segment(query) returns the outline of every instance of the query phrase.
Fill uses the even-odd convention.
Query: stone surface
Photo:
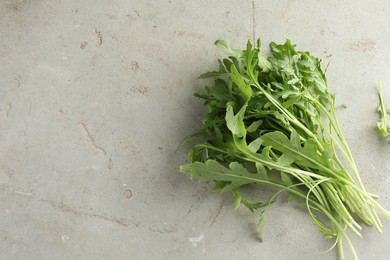
[[[390,3],[386,1],[319,1],[289,0],[273,2],[267,1],[167,1],[93,1],[3,0],[0,6],[0,259],[317,259],[337,259],[335,250],[325,255],[317,254],[331,246],[332,241],[325,240],[312,224],[305,211],[281,199],[270,211],[266,219],[263,244],[256,239],[257,216],[242,208],[233,213],[230,196],[210,193],[205,185],[198,185],[178,173],[178,166],[186,161],[185,147],[177,150],[179,142],[200,126],[200,118],[204,111],[201,103],[192,96],[193,92],[201,90],[204,83],[197,78],[202,72],[214,69],[220,53],[212,46],[215,39],[228,38],[236,48],[243,48],[247,40],[261,37],[265,51],[270,41],[282,42],[286,35],[303,50],[308,50],[330,62],[328,77],[331,90],[337,94],[337,104],[347,103],[347,108],[338,111],[341,124],[368,190],[380,195],[382,204],[390,209],[390,144],[382,139],[374,129],[378,117],[375,111],[378,103],[376,81],[382,80],[385,102],[390,103],[390,54],[388,46],[390,39]],[[361,259],[386,259],[390,254],[390,221],[384,218],[384,234],[379,234],[372,228],[363,228],[364,240],[352,238]],[[351,257],[345,247],[346,259]]]

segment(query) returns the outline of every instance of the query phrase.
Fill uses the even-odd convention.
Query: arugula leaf
[[[263,72],[270,72],[268,71],[272,70],[272,65],[270,61],[265,57],[261,51],[260,52],[259,50],[257,60],[258,58],[257,64]],[[260,38],[257,43],[258,49],[260,49],[261,45]]]
[[[240,92],[240,94],[246,103],[250,98],[251,96],[251,88],[246,84],[244,79],[240,73],[238,71],[234,65],[232,65],[231,68],[231,75],[233,82],[237,85],[238,89]]]
[[[246,131],[245,126],[242,120],[245,110],[245,106],[241,108],[239,112],[235,115],[234,114],[233,108],[231,105],[227,105],[225,120],[226,120],[226,125],[229,130],[235,135],[242,137],[246,135]]]
[[[247,171],[245,167],[237,162],[230,163],[228,168],[227,168],[214,160],[207,160],[205,163],[201,162],[197,162],[185,165],[180,166],[180,171],[188,173],[191,179],[198,178],[199,182],[212,181],[221,182],[225,183],[222,189],[219,190],[222,192],[231,191],[248,184],[265,184],[278,186],[279,184],[271,180],[266,180],[262,178],[261,179],[261,175],[251,173]]]
[[[199,76],[199,78],[203,79],[208,78],[216,78],[220,77],[229,76],[230,74],[221,60],[218,60],[219,66],[219,70],[217,71],[207,72]]]
[[[232,49],[229,42],[225,40],[217,40],[215,43],[215,44],[219,50],[220,50],[227,55],[235,58],[238,59],[242,57],[242,51],[240,50]]]

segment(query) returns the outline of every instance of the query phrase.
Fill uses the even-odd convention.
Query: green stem
[[[340,140],[343,144],[346,150],[348,156],[347,157],[354,174],[354,175],[357,180],[359,184],[361,189],[364,191],[366,191],[359,174],[354,160],[352,154],[346,141],[341,131],[340,125],[337,117],[336,116],[334,117],[336,128],[336,133],[337,131],[340,135],[339,136]],[[331,111],[334,115],[336,114],[334,105],[334,101],[332,100],[330,104]]]
[[[378,88],[380,103],[380,111],[382,120],[384,121],[387,126],[388,124],[386,113],[386,110],[383,99],[382,90],[381,82],[379,80],[378,83]]]
[[[339,256],[339,260],[340,260],[344,259],[343,246],[342,240],[342,236],[341,235],[337,235],[339,236],[339,240],[337,244],[338,252]]]

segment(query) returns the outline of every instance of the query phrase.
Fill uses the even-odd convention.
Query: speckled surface
[[[193,92],[201,90],[203,83],[197,78],[200,73],[216,68],[216,59],[221,56],[212,44],[217,38],[229,39],[239,49],[250,39],[261,37],[265,48],[270,41],[282,42],[286,35],[302,50],[308,50],[330,62],[328,79],[331,90],[337,94],[337,102],[347,104],[347,108],[338,110],[339,119],[367,189],[381,196],[381,204],[390,209],[390,145],[377,134],[374,127],[378,117],[375,111],[378,103],[376,81],[382,80],[385,102],[390,103],[390,53],[388,45],[390,38],[390,2],[386,1],[259,1],[115,1],[103,0],[93,1],[3,0],[0,6],[0,259],[294,259],[337,259],[335,250],[325,255],[317,254],[332,245],[313,226],[305,211],[281,198],[270,211],[265,222],[264,240],[261,244],[256,238],[256,215],[241,207],[233,213],[230,195],[209,193],[205,185],[199,185],[178,173],[178,166],[186,161],[185,148],[177,150],[178,143],[200,126],[199,119],[204,111],[201,103],[192,96]],[[379,234],[372,228],[363,228],[364,240],[352,238],[361,259],[388,259],[390,255],[390,221],[384,218],[384,234]],[[351,258],[346,248],[346,259]]]

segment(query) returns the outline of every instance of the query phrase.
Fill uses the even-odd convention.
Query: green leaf
[[[272,182],[268,180],[263,180],[261,175],[257,174],[253,174],[249,172],[246,168],[237,162],[230,163],[229,168],[227,168],[214,160],[207,160],[205,163],[201,162],[196,162],[180,166],[180,172],[189,174],[191,179],[198,178],[199,182],[211,181],[218,182],[230,182],[220,191],[223,192],[230,191],[251,183],[257,183],[272,184]]]
[[[221,192],[223,189],[228,183],[221,181],[216,181],[214,186],[211,190],[211,191],[216,192]]]
[[[327,164],[323,160],[317,153],[318,148],[316,142],[312,139],[305,140],[304,147],[301,146],[299,139],[299,135],[295,132],[292,133],[290,141],[282,132],[276,131],[263,135],[262,138],[265,141],[261,144],[265,146],[270,146],[274,149],[284,154],[279,158],[278,163],[284,165],[282,166],[288,165],[294,162],[295,163],[304,166],[322,170],[328,170],[326,166]]]
[[[272,42],[270,45],[271,50],[274,58],[281,60],[292,60],[293,56],[297,54],[298,54],[295,49],[295,47],[287,37],[286,40],[284,44],[283,45]]]
[[[272,146],[267,146],[263,148],[261,152],[261,154],[265,159],[267,161],[273,161],[270,155],[270,152],[272,148]],[[270,168],[270,166],[266,166],[271,170],[274,168]]]
[[[294,142],[290,142],[290,141],[285,134],[279,131],[275,131],[266,134],[262,136],[264,146],[271,146],[272,148],[277,150],[281,152],[289,152],[293,154],[295,154],[294,150],[298,148]]]
[[[285,108],[288,108],[292,106],[298,102],[301,98],[301,96],[294,96],[290,98],[282,104]]]
[[[281,179],[284,184],[286,184],[286,186],[290,186],[294,184],[293,183],[290,175],[285,173],[285,172],[282,171],[281,174]]]
[[[270,72],[268,71],[272,70],[272,65],[264,56],[262,52],[259,52],[258,55],[258,65],[262,70],[264,72]]]
[[[236,58],[237,59],[241,58],[242,56],[242,50],[232,49],[230,44],[229,41],[225,40],[217,40],[215,43],[215,44],[218,48],[220,50],[225,54],[228,56],[231,56]]]
[[[242,107],[239,112],[235,115],[234,114],[233,108],[231,105],[227,105],[225,120],[226,120],[226,125],[231,132],[233,134],[238,136],[239,137],[245,137],[246,135],[246,131],[245,126],[242,119],[243,115],[245,112],[245,106]]]
[[[285,153],[283,154],[278,158],[277,163],[278,165],[285,166],[291,166],[291,165],[296,159],[296,157],[291,155],[290,153]]]
[[[281,45],[273,42],[270,45],[272,56],[269,60],[274,68],[274,71],[284,78],[286,82],[295,78],[297,78],[296,71],[295,67],[293,66],[295,62],[293,57],[298,54],[295,50],[295,46],[291,44],[291,41],[287,38],[285,44]]]
[[[297,131],[292,131],[290,137],[290,141],[294,148],[298,148],[297,149],[301,147],[301,146],[300,142],[301,143],[300,139],[301,140],[300,136]]]
[[[236,210],[239,206],[241,203],[247,207],[251,212],[253,212],[258,209],[263,207],[267,207],[275,201],[268,201],[264,202],[260,201],[256,202],[253,202],[244,198],[241,194],[238,189],[236,189],[232,191],[232,192],[234,200],[233,205],[233,209]]]
[[[241,203],[242,196],[241,195],[238,190],[233,190],[232,192],[234,200],[233,205],[233,210],[236,210],[239,206]]]
[[[246,84],[243,78],[243,77],[238,71],[236,67],[237,66],[232,65],[231,68],[231,77],[234,82],[238,88],[240,92],[240,94],[246,103],[251,97],[252,93],[250,86]]]
[[[311,56],[309,52],[300,52],[301,58],[297,63],[299,69],[299,73],[302,75],[303,83],[308,86],[312,86],[317,93],[321,93],[322,97],[326,97],[327,88],[327,84],[325,75],[321,68],[321,60],[312,56]]]
[[[309,213],[309,214],[311,218],[314,225],[323,233],[328,236],[333,237],[334,237],[335,234],[334,233],[331,229],[327,227],[320,221],[317,218],[310,210]]]
[[[287,82],[287,83],[292,85],[299,82],[300,80],[298,78],[294,78],[288,81]]]
[[[263,122],[263,120],[258,120],[253,122],[247,127],[246,131],[249,133],[256,132],[259,127]]]
[[[230,74],[229,72],[213,71],[209,72],[207,72],[200,75],[199,78],[203,79],[210,78],[216,78],[229,76]]]
[[[257,152],[259,149],[263,141],[264,140],[260,137],[256,139],[249,144],[248,147],[252,152]]]
[[[263,179],[268,179],[267,172],[263,164],[256,162],[255,164],[257,172],[262,178]]]
[[[242,198],[242,204],[243,204],[252,212],[253,212],[258,209],[270,205],[268,204],[273,203],[269,201],[265,202],[258,201],[260,202],[252,202],[248,200],[243,197]]]
[[[218,60],[219,66],[219,70],[217,71],[206,72],[206,73],[200,75],[201,80],[202,79],[207,78],[215,78],[229,76],[230,74],[228,70],[226,68],[224,64],[221,60]]]

